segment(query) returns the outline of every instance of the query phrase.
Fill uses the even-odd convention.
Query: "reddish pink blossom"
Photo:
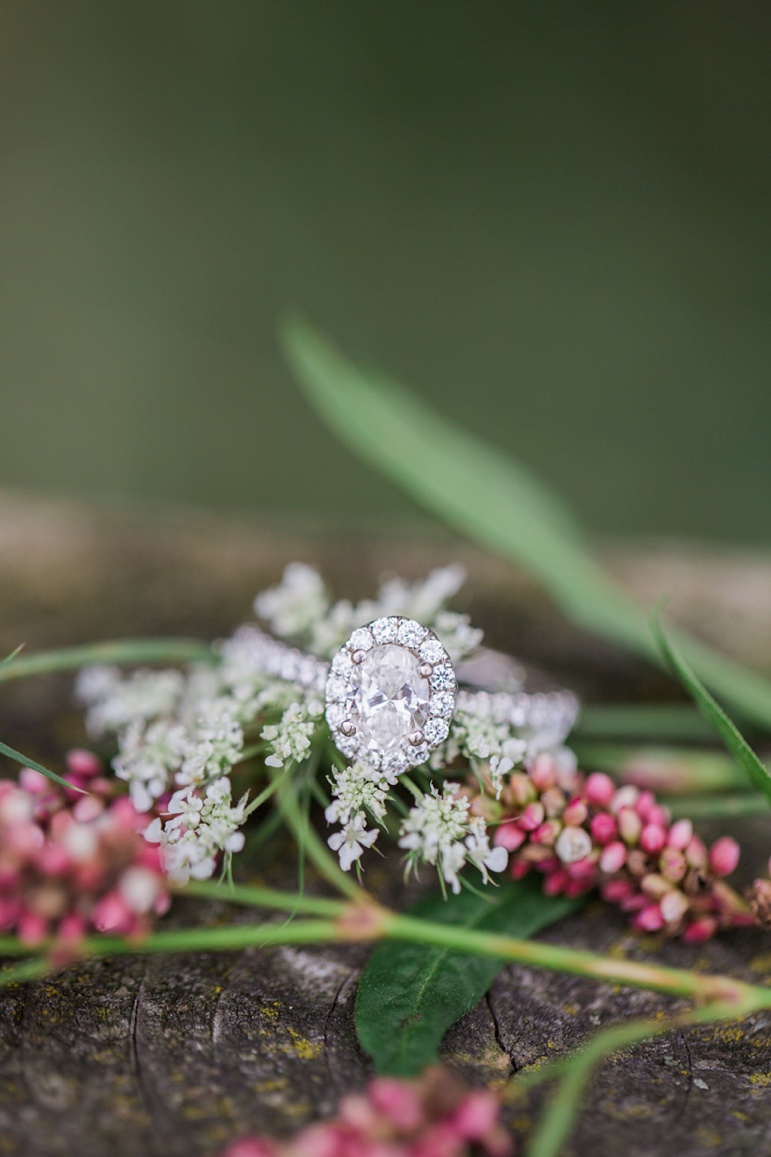
[[[706,938],[719,929],[754,922],[771,926],[771,881],[756,881],[746,901],[722,880],[738,866],[739,846],[731,837],[723,837],[708,849],[687,818],[671,823],[669,815],[650,790],[628,784],[617,787],[609,776],[599,772],[586,776],[559,766],[552,755],[541,753],[527,771],[517,770],[502,786],[500,797],[487,819],[497,825],[494,842],[510,851],[510,873],[518,880],[534,869],[543,875],[545,894],[576,896],[598,886],[603,897],[629,914],[635,929],[680,934],[693,941]],[[472,807],[477,798],[478,786],[468,786],[467,793]]]
[[[127,797],[108,802],[98,794],[88,794],[62,789],[38,773],[24,768],[18,782],[0,781],[0,930],[14,930],[22,941],[35,946],[52,939],[52,955],[60,962],[77,955],[77,945],[89,931],[109,931],[133,937],[145,935],[154,916],[168,909],[169,897],[157,850],[146,844],[140,832],[147,819],[138,815]],[[82,750],[70,755],[67,765],[91,785],[98,783],[103,769],[99,760]]]
[[[469,1091],[449,1072],[437,1066],[426,1070],[420,1077],[410,1080],[379,1078],[372,1081],[365,1092],[343,1098],[336,1118],[306,1127],[286,1141],[255,1137],[234,1141],[220,1157],[471,1157],[475,1155],[490,1157],[512,1157],[514,1151],[512,1139],[501,1123],[501,1101],[490,1091]]]

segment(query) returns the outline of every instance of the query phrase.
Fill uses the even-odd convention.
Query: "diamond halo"
[[[457,696],[457,682],[450,657],[434,632],[414,620],[399,615],[377,619],[354,631],[333,659],[326,685],[326,716],[336,747],[349,759],[361,758],[391,778],[427,761],[431,751],[446,739]]]

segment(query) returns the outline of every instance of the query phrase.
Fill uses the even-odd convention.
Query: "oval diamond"
[[[409,740],[410,735],[422,729],[429,716],[430,685],[419,673],[420,659],[402,646],[385,644],[372,647],[357,669],[349,702],[349,717],[356,727],[361,744],[372,754],[386,757],[401,749]]]

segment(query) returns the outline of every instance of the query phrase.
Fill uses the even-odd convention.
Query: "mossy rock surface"
[[[370,1071],[352,1027],[356,982],[367,948],[326,945],[191,956],[120,958],[77,965],[52,979],[0,991],[0,1154],[53,1157],[209,1155],[237,1135],[256,1130],[284,1133],[333,1110],[340,1095],[362,1086]],[[23,640],[31,650],[110,637],[163,633],[209,638],[227,633],[249,613],[252,597],[294,557],[316,562],[340,595],[364,596],[384,570],[417,577],[431,566],[459,558],[470,570],[467,605],[493,644],[549,670],[593,700],[673,697],[678,693],[661,674],[566,626],[526,577],[433,531],[388,534],[222,521],[193,515],[149,519],[0,495],[0,646],[5,654]],[[771,1016],[759,1015],[738,1023],[674,1033],[613,1057],[594,1078],[568,1155],[694,1157],[771,1154]],[[499,1084],[518,1070],[560,1055],[597,1028],[631,1016],[664,1014],[672,1003],[657,996],[511,965],[499,976],[487,998],[447,1034],[444,1059],[473,1082]],[[771,670],[771,565],[768,559],[667,546],[645,551],[609,550],[610,563],[645,600],[673,593],[673,613],[739,656]],[[771,938],[757,931],[737,932],[696,948],[632,935],[618,914],[596,903],[545,935],[555,943],[766,982],[771,979]],[[0,688],[0,735],[31,755],[57,761],[64,745],[83,741],[80,718],[70,705],[71,679],[47,677]],[[743,840],[746,875],[760,871],[768,852],[768,821],[761,817],[721,825]],[[221,904],[185,902],[169,918],[175,924],[253,920],[256,915]],[[375,865],[367,881],[393,904],[405,903],[398,869]],[[522,1136],[540,1111],[545,1094],[540,1090],[509,1109],[512,1126]],[[294,853],[289,846],[263,873],[268,883],[294,885]]]

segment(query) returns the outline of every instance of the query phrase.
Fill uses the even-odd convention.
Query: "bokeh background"
[[[643,3],[472,0],[4,0],[0,13],[0,485],[130,504],[180,504],[335,520],[412,518],[412,506],[340,449],[305,405],[281,359],[275,329],[286,308],[299,306],[350,353],[391,371],[448,414],[516,455],[563,491],[598,533],[694,536],[769,543],[771,279],[771,6],[706,0],[647,0]]]

